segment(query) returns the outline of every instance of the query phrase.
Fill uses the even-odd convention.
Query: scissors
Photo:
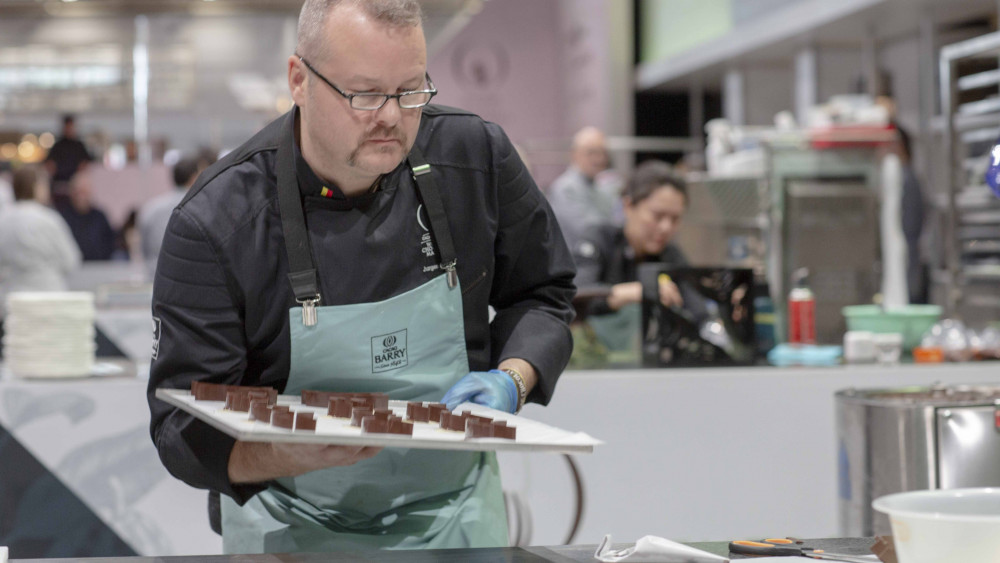
[[[830,553],[812,548],[798,545],[796,541],[789,539],[782,539],[770,538],[759,541],[737,540],[729,542],[729,549],[731,553],[758,556],[796,556],[823,560],[840,561],[852,563],[871,563],[872,559],[853,555]]]

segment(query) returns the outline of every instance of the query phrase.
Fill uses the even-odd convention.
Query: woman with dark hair
[[[15,172],[13,179],[14,204],[0,211],[0,303],[4,302],[8,293],[16,291],[60,291],[66,289],[66,276],[80,265],[81,253],[66,223],[57,212],[41,204],[35,199],[39,172],[32,166],[23,166]]]
[[[644,262],[656,262],[671,266],[683,267],[688,265],[686,258],[672,241],[679,228],[688,203],[686,183],[674,174],[669,165],[661,161],[648,161],[639,165],[623,189],[622,198],[625,221],[623,227],[597,226],[589,229],[573,250],[577,267],[576,286],[582,289],[595,286],[612,286],[605,299],[593,301],[587,309],[588,315],[604,315],[616,312],[628,305],[642,303],[642,287],[638,279],[638,265]],[[687,307],[696,319],[704,316],[703,304],[694,294],[680,287],[671,280],[663,279],[659,285],[659,299],[665,307]]]

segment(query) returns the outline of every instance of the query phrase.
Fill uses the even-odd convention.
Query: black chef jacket
[[[232,485],[228,479],[228,459],[235,440],[154,397],[156,388],[188,388],[194,379],[214,383],[284,387],[288,377],[290,357],[288,309],[296,305],[287,276],[288,265],[278,207],[275,172],[277,145],[283,129],[294,126],[295,108],[201,174],[170,219],[157,266],[153,297],[154,349],[148,389],[152,437],[166,468],[191,486],[219,491],[243,503],[263,487],[256,485]],[[547,404],[570,355],[574,266],[550,208],[501,128],[463,111],[437,106],[425,107],[416,141],[434,171],[456,247],[469,363],[473,371],[490,369],[506,358],[523,358],[535,367],[540,377],[528,400]],[[382,178],[375,193],[347,200],[335,186],[327,186],[311,171],[296,148],[297,167],[311,245],[319,276],[323,306],[384,300],[418,286],[440,274],[437,257],[430,255],[426,213],[420,206],[410,170],[404,163]],[[489,320],[488,305],[497,311],[492,324]]]

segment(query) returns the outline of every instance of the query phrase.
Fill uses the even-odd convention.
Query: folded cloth
[[[631,563],[728,563],[729,559],[700,550],[656,536],[645,536],[639,539],[634,546],[619,550],[611,549],[612,541],[610,535],[606,535],[595,553],[595,558],[606,563],[612,563],[624,561]]]

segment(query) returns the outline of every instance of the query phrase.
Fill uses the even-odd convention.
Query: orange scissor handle
[[[769,538],[762,541],[768,544],[783,545],[792,545],[796,543],[796,541],[785,538]],[[809,552],[814,553],[824,553],[824,550],[816,549],[808,549]]]
[[[746,540],[737,540],[730,543],[738,545],[748,546],[755,547],[773,547],[773,545],[768,543],[759,542]]]
[[[730,552],[758,556],[777,556],[800,555],[803,549],[795,546],[783,545],[746,540],[736,540],[730,542],[729,546]]]

